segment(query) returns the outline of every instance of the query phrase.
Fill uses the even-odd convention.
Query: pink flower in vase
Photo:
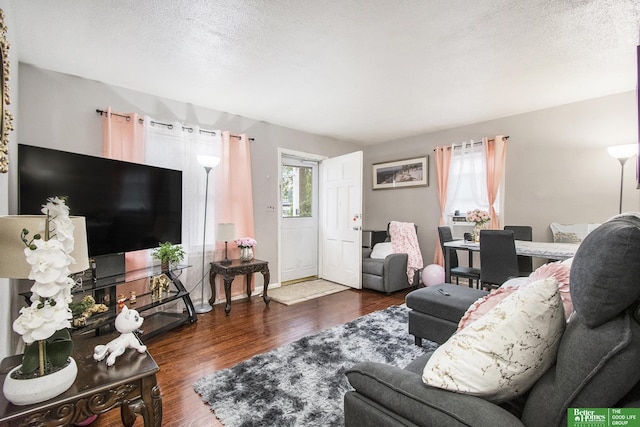
[[[250,237],[241,237],[243,238],[239,238],[234,241],[238,247],[242,248],[245,247],[253,247],[257,245],[257,244],[256,240]]]

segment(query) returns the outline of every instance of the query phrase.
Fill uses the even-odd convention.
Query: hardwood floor
[[[198,322],[178,328],[146,342],[149,351],[160,367],[158,381],[163,399],[163,426],[221,426],[211,409],[193,389],[193,384],[201,377],[221,369],[228,368],[257,354],[263,353],[306,336],[349,321],[366,314],[404,303],[408,290],[397,292],[389,296],[369,290],[349,290],[290,306],[286,306],[273,301],[267,307],[260,297],[234,301],[229,317],[224,314],[224,305],[216,305],[212,312],[198,315]],[[97,427],[121,425],[119,409],[115,409],[100,416],[91,426]],[[134,426],[143,426],[142,418],[138,417]]]

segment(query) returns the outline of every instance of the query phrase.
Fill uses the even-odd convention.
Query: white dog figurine
[[[136,310],[130,309],[125,305],[122,310],[117,316],[115,322],[115,328],[122,334],[105,345],[97,345],[94,349],[94,353],[93,358],[97,361],[101,361],[109,354],[106,362],[107,366],[111,366],[115,364],[116,358],[123,354],[127,348],[131,348],[135,349],[140,353],[144,353],[148,347],[139,343],[138,338],[134,335],[133,331],[137,330],[143,323],[143,319]]]

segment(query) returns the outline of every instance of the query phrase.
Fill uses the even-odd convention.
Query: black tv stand
[[[197,316],[192,302],[189,293],[179,279],[181,272],[190,266],[179,266],[169,272],[165,273],[170,282],[170,289],[159,296],[152,293],[148,288],[152,278],[162,274],[160,266],[156,266],[127,272],[123,275],[95,279],[90,276],[83,279],[83,286],[73,290],[74,301],[79,300],[86,294],[91,294],[97,303],[104,303],[108,308],[108,312],[95,314],[87,318],[84,325],[74,326],[72,334],[86,333],[92,331],[100,335],[115,332],[114,321],[119,312],[117,299],[119,294],[123,294],[127,299],[125,303],[130,309],[134,309],[140,313],[144,319],[140,336],[143,341],[163,333],[178,326],[196,322]],[[180,300],[184,303],[183,313],[162,311],[162,306]],[[132,303],[130,293],[121,290],[136,284],[143,287],[146,291],[142,293],[136,293],[135,303]]]

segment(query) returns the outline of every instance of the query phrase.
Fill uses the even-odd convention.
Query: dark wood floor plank
[[[160,367],[158,379],[163,399],[163,426],[173,427],[198,426],[221,426],[210,408],[193,389],[193,384],[200,378],[221,369],[228,368],[255,355],[266,352],[304,337],[352,320],[363,315],[395,305],[403,304],[408,291],[397,292],[389,296],[368,290],[349,290],[289,306],[273,302],[267,307],[259,296],[233,302],[230,316],[225,315],[224,305],[216,305],[212,312],[198,315],[198,323],[180,327],[146,342],[149,351]],[[113,410],[100,416],[92,426],[99,427],[121,425],[119,410]],[[143,426],[140,416],[134,426]]]

